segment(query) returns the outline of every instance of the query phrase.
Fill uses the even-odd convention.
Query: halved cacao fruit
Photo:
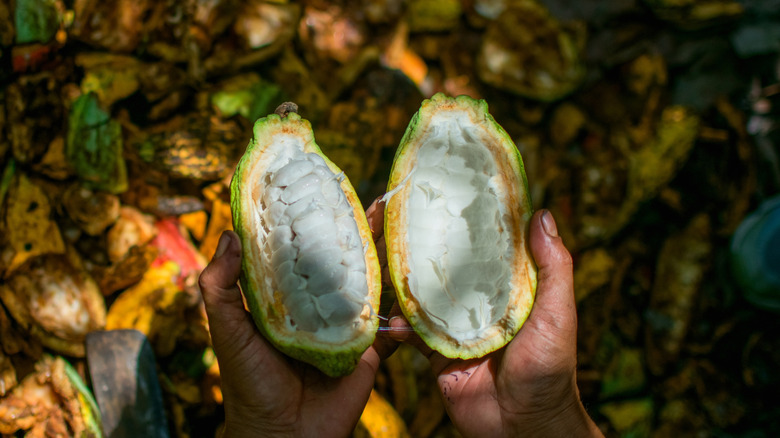
[[[250,311],[261,332],[283,353],[315,366],[330,376],[346,375],[354,369],[362,354],[373,342],[378,325],[377,314],[381,289],[380,270],[375,247],[363,208],[350,182],[340,169],[325,156],[316,144],[310,123],[293,112],[281,116],[275,113],[259,120],[254,124],[254,135],[238,165],[231,183],[231,206],[235,231],[240,237],[243,249],[241,284]]]
[[[500,348],[512,339],[528,317],[535,298],[536,284],[536,267],[529,250],[528,231],[532,210],[522,158],[510,137],[488,112],[487,102],[464,96],[449,98],[440,93],[425,101],[410,123],[395,156],[386,197],[384,236],[387,244],[389,269],[400,307],[410,324],[427,345],[447,357],[464,359],[479,357]]]

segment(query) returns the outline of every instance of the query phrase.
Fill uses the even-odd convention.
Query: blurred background
[[[276,1],[244,0],[3,0],[0,7],[0,430],[2,436],[78,435],[97,424],[84,397],[91,385],[85,361],[85,334],[104,329],[134,328],[144,333],[154,352],[156,374],[170,437],[214,437],[224,419],[218,369],[209,341],[197,280],[222,231],[231,228],[228,184],[256,120],[290,99],[313,124],[318,145],[351,179],[365,207],[384,191],[395,149],[420,101],[436,92],[487,99],[492,114],[514,140],[523,157],[535,208],[550,208],[574,260],[579,323],[579,385],[587,409],[608,437],[779,437],[780,293],[780,0],[336,0]],[[382,365],[373,396],[354,436],[455,437],[425,360],[410,348],[402,348]]]

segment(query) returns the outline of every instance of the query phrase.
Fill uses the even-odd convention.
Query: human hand
[[[576,339],[577,319],[573,288],[572,259],[558,234],[554,219],[549,211],[540,211],[533,216],[530,226],[530,247],[538,268],[538,283],[536,301],[528,319],[513,340],[504,348],[478,359],[462,360],[449,359],[431,350],[415,335],[409,334],[408,323],[401,317],[390,319],[390,332],[395,339],[413,344],[429,359],[448,413],[455,426],[465,437],[542,436],[590,437],[602,435],[585,410],[580,400],[576,382]]]
[[[258,331],[251,316],[245,309],[237,282],[241,267],[241,242],[233,231],[225,231],[221,237],[213,259],[201,274],[199,282],[206,307],[213,347],[219,363],[226,418],[224,437],[250,436],[254,437],[293,436],[344,437],[352,432],[367,402],[380,361],[393,351],[394,341],[382,336],[365,352],[353,373],[341,378],[330,378],[312,366],[289,358],[274,348]]]

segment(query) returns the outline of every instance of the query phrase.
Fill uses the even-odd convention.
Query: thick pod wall
[[[363,208],[350,182],[337,166],[326,158],[315,142],[310,124],[294,112],[282,116],[274,114],[258,120],[254,126],[254,135],[238,165],[231,183],[231,206],[235,230],[240,237],[243,251],[241,285],[253,318],[261,331],[279,350],[292,357],[310,363],[331,376],[346,375],[354,369],[361,355],[373,342],[378,325],[375,311],[379,306],[381,282],[377,255]]]
[[[438,94],[424,102],[412,119],[396,154],[386,195],[385,228],[389,269],[401,309],[411,325],[428,346],[451,358],[469,358],[480,357],[505,345],[518,331],[530,313],[536,291],[536,268],[529,251],[528,229],[532,211],[522,159],[510,137],[488,112],[486,102],[464,96],[451,98]]]

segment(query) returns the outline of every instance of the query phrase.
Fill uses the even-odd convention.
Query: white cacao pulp
[[[259,120],[254,125],[254,136],[238,165],[231,184],[231,206],[234,228],[241,238],[243,254],[241,280],[242,291],[256,324],[265,337],[287,355],[315,366],[330,376],[341,376],[352,372],[363,352],[373,343],[378,325],[377,309],[381,290],[380,270],[375,248],[363,208],[349,181],[335,164],[329,161],[316,144],[310,124],[294,112],[281,116],[275,113]]]
[[[510,264],[513,259],[511,243],[511,225],[494,188],[497,183],[495,158],[471,133],[476,127],[465,116],[446,118],[440,115],[433,118],[434,128],[418,151],[417,164],[409,180],[410,192],[407,203],[408,253],[410,264],[409,286],[411,291],[418,299],[422,309],[446,328],[449,335],[458,338],[472,338],[480,335],[479,331],[496,323],[502,316],[510,295]]]
[[[511,139],[487,112],[487,103],[464,96],[453,98],[438,94],[424,102],[411,121],[395,157],[386,198],[384,235],[388,250],[388,266],[401,309],[411,325],[427,344],[447,357],[468,358],[480,357],[505,345],[518,331],[530,312],[534,300],[536,284],[536,268],[528,248],[528,225],[532,212],[522,160]]]
[[[262,262],[272,274],[265,279],[269,287],[279,291],[287,311],[285,317],[291,328],[324,334],[323,328],[345,326],[355,322],[365,306],[370,306],[367,297],[366,267],[361,240],[352,210],[340,186],[342,176],[334,174],[318,154],[303,152],[299,139],[292,137],[275,142],[268,151],[277,157],[265,170],[254,194],[256,218],[263,233],[258,236],[257,245],[262,248]]]

